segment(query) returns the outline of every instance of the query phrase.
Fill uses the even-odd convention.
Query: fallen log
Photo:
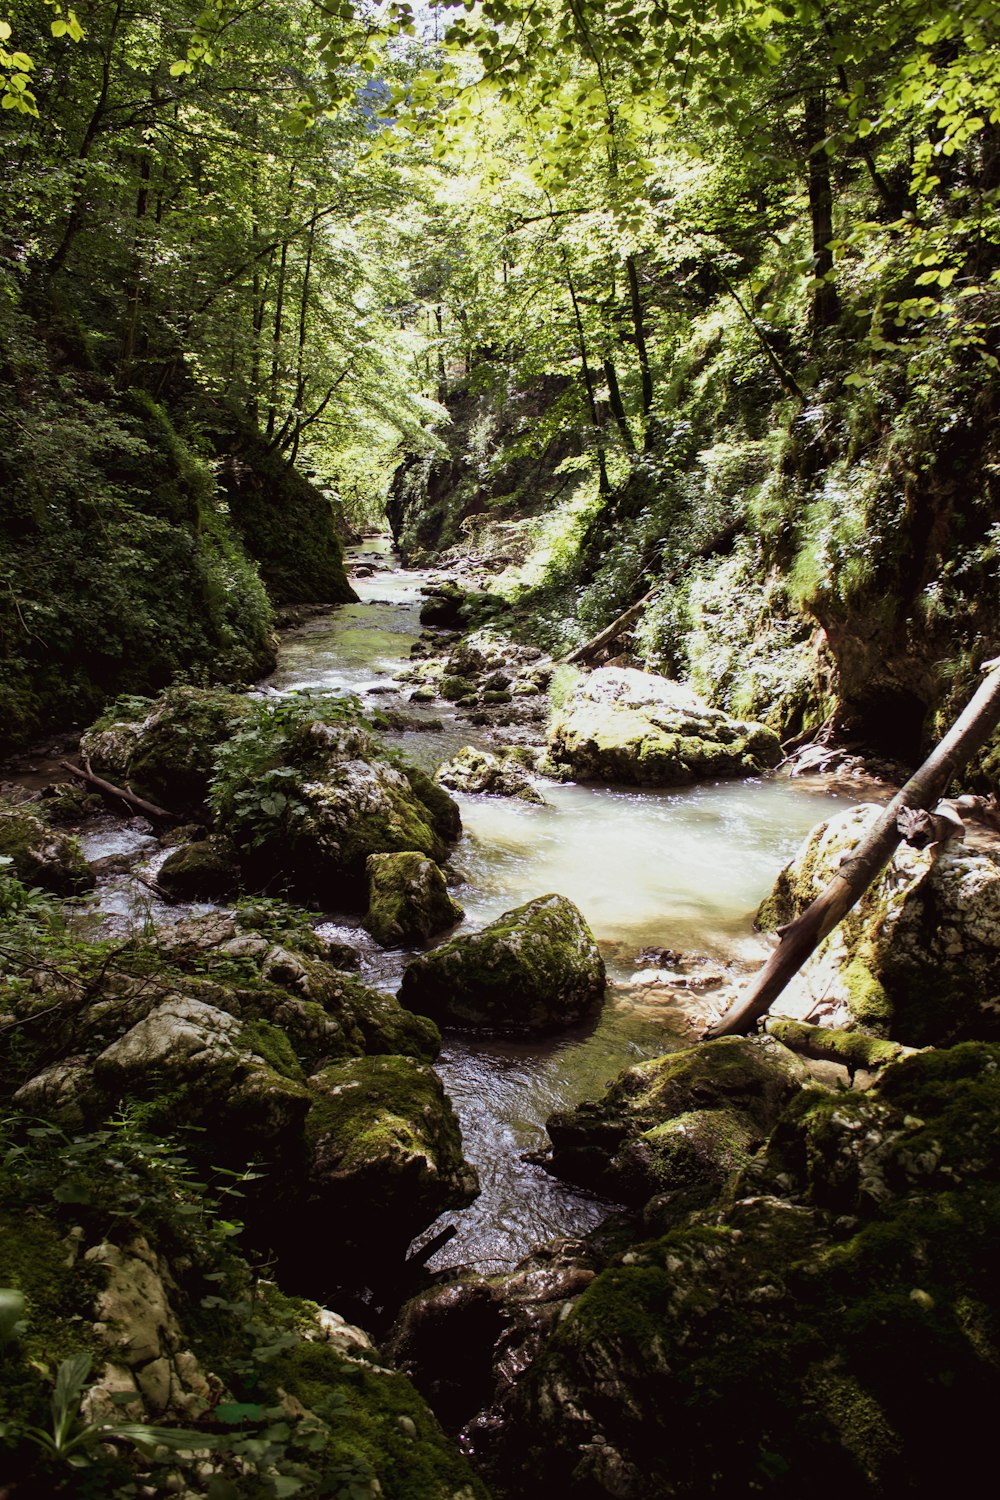
[[[154,822],[178,824],[184,821],[180,816],[149,802],[126,788],[119,787],[98,776],[88,768],[78,767],[67,761],[61,760],[59,766],[91,786],[108,799],[115,799]]]
[[[925,762],[899,791],[822,892],[806,910],[779,931],[779,944],[743,996],[735,1002],[723,1017],[704,1032],[704,1039],[749,1033],[820,943],[850,910],[885,867],[902,838],[899,821],[904,809],[930,809],[936,805],[957,770],[986,743],[1000,722],[1000,661],[991,661],[984,669],[988,674],[967,707]]]

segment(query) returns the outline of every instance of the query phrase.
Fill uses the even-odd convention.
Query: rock
[[[230,738],[250,714],[249,700],[241,695],[221,690],[181,686],[170,688],[151,705],[143,720],[106,724],[106,717],[82,737],[81,749],[98,773],[130,785],[143,796],[174,811],[201,811],[206,799],[218,746]]]
[[[82,855],[76,838],[51,828],[37,810],[38,804],[18,805],[0,802],[0,855],[11,862],[9,867],[20,882],[27,887],[39,887],[64,897],[80,895],[94,888],[96,878]]]
[[[600,1273],[563,1315],[502,1411],[506,1464],[499,1487],[503,1493],[574,1500],[653,1500],[666,1495],[685,1500],[763,1493],[786,1498],[807,1491],[820,1497],[939,1494],[954,1469],[954,1434],[984,1464],[993,1449],[989,1417],[997,1396],[995,1236],[1000,1223],[1000,1048],[968,1043],[945,1052],[926,1052],[889,1065],[866,1094],[810,1088],[797,1091],[764,1152],[727,1190],[714,1213],[695,1215],[663,1237],[635,1246]]]
[[[411,962],[404,973],[400,994],[403,1004],[444,1024],[515,1033],[541,1033],[574,1024],[600,1009],[606,984],[603,960],[585,920],[570,900],[558,895],[548,895],[510,911],[477,933],[461,936]]]
[[[201,1001],[178,995],[164,1000],[93,1060],[95,1082],[109,1098],[128,1097],[170,1098],[187,1123],[210,1125],[221,1160],[235,1153],[245,1161],[247,1153],[242,1138],[272,1147],[300,1127],[310,1105],[301,1070],[282,1032],[260,1021],[245,1027],[241,1019]]]
[[[464,913],[449,895],[443,873],[434,862],[417,853],[370,854],[366,866],[369,884],[369,908],[364,920],[365,929],[385,948],[424,942],[462,920]]]
[[[515,797],[528,802],[544,804],[544,798],[537,790],[524,767],[510,755],[504,756],[466,746],[441,767],[438,773],[439,783],[453,791],[504,797]]]
[[[466,1206],[479,1192],[475,1171],[463,1160],[460,1126],[433,1068],[412,1058],[385,1056],[358,1058],[332,1065],[309,1079],[310,1110],[306,1121],[302,1195],[291,1202],[286,1253],[296,1267],[350,1262],[366,1270],[365,1261],[387,1262],[402,1253],[414,1236],[446,1209]]]
[[[216,840],[208,839],[190,843],[172,851],[159,869],[156,879],[158,885],[174,899],[181,901],[224,899],[238,891],[240,882],[239,866],[230,852]]]
[[[1000,861],[991,854],[951,845],[934,852],[901,845],[884,871],[803,968],[799,982],[806,1006],[818,995],[832,1023],[862,1028],[870,1034],[917,1047],[973,1038],[1000,1039]],[[863,804],[818,825],[783,872],[758,913],[758,925],[768,928],[788,921],[812,902],[883,809]]]
[[[807,1067],[773,1037],[720,1039],[630,1067],[620,1074],[601,1099],[552,1116],[546,1124],[552,1144],[551,1170],[614,1200],[642,1206],[656,1195],[658,1214],[685,1210],[710,1200],[738,1167],[744,1166],[766,1138],[785,1105],[811,1079]]]
[[[600,668],[579,681],[556,714],[549,733],[549,757],[554,765],[570,771],[579,780],[601,780],[643,785],[685,784],[700,779],[757,775],[781,761],[781,747],[776,735],[764,725],[736,720],[702,702],[691,690],[659,676],[624,668]]]
[[[221,764],[220,782],[215,795],[219,828],[236,847],[246,883],[271,891],[277,885],[332,907],[363,908],[367,897],[366,864],[369,854],[412,851],[440,861],[462,825],[456,804],[421,771],[388,760],[384,746],[360,723],[323,721],[308,704],[299,712],[257,729],[251,757],[237,741]]]
[[[466,592],[454,582],[446,582],[433,587],[419,612],[419,620],[422,625],[445,629],[454,629],[463,622],[463,606],[467,597]]]

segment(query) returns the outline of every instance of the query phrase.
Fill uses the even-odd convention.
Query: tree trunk
[[[605,446],[605,437],[597,405],[595,385],[589,359],[582,317],[574,283],[569,269],[568,260],[564,250],[563,256],[567,284],[577,330],[583,377],[591,422],[595,437],[599,475],[599,491],[602,496],[610,494],[610,484],[607,469]]]
[[[988,676],[949,732],[891,802],[819,896],[804,912],[781,930],[779,944],[742,999],[735,1003],[723,1018],[705,1031],[706,1039],[749,1032],[821,942],[846,915],[888,863],[902,837],[896,821],[904,808],[932,808],[940,799],[956,771],[986,743],[1000,722],[1000,666],[991,662]]]
[[[834,325],[840,317],[840,302],[834,281],[825,279],[834,272],[834,260],[830,245],[834,237],[833,214],[833,198],[829,158],[823,146],[827,134],[825,93],[821,88],[809,92],[805,99],[805,145],[812,238],[813,274],[817,281],[812,303],[811,322],[814,333]]]

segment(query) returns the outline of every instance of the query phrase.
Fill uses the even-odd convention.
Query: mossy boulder
[[[910,1046],[922,1047],[972,1038],[1000,1039],[1000,861],[990,852],[968,850],[957,844],[928,851],[900,845],[890,862],[804,968],[801,981],[810,994],[821,994],[835,1021]],[[883,810],[863,804],[818,825],[780,876],[758,913],[758,925],[769,929],[792,919],[816,897]]]
[[[83,894],[94,887],[95,877],[82,855],[78,842],[74,837],[52,828],[42,815],[39,803],[17,804],[0,800],[0,857],[10,861],[10,868],[21,883],[28,887],[39,887],[65,897]]]
[[[715,1213],[692,1216],[665,1236],[635,1246],[600,1273],[559,1321],[535,1364],[506,1403],[504,1490],[537,1500],[550,1493],[576,1500],[728,1497],[752,1493],[788,1500],[807,1491],[823,1500],[898,1495],[928,1500],[948,1483],[960,1440],[964,1462],[990,1463],[991,1418],[1000,1389],[1000,1303],[995,1274],[995,1237],[1000,1226],[1000,1048],[970,1043],[943,1053],[925,1052],[890,1065],[867,1093],[797,1090],[764,1151],[726,1190]]]
[[[545,801],[534,785],[526,769],[514,757],[466,746],[449,759],[438,771],[438,782],[450,790],[467,793],[516,798],[541,805]]]
[[[478,1193],[477,1173],[463,1159],[460,1126],[434,1069],[412,1058],[380,1056],[347,1060],[323,1069],[308,1080],[310,1107],[305,1127],[302,1195],[288,1208],[294,1219],[287,1249],[293,1263],[352,1262],[363,1264],[370,1256],[383,1263],[401,1254],[414,1236],[447,1209],[465,1207]],[[335,1225],[335,1244],[328,1236]]]
[[[171,851],[157,873],[157,885],[174,899],[181,901],[194,901],[224,899],[238,891],[240,883],[239,866],[232,853],[219,840],[207,839],[187,844]]]
[[[81,748],[95,770],[113,780],[127,781],[137,792],[173,811],[203,811],[213,771],[217,748],[234,734],[249,713],[249,699],[221,689],[204,689],[180,686],[168,689],[139,720],[135,715],[111,723],[107,714],[82,736]]]
[[[721,1039],[636,1065],[620,1074],[601,1099],[552,1116],[546,1124],[552,1144],[551,1167],[556,1173],[616,1200],[642,1206],[655,1196],[670,1196],[658,1209],[689,1208],[709,1200],[736,1169],[745,1165],[767,1137],[787,1102],[811,1079],[805,1064],[772,1037]]]
[[[422,855],[412,852],[369,855],[366,865],[369,885],[369,906],[364,921],[365,928],[382,946],[387,948],[424,942],[460,922],[464,913],[449,895],[444,875],[439,866]]]
[[[574,904],[561,895],[545,895],[506,913],[479,932],[458,937],[411,962],[404,974],[399,998],[406,1006],[443,1024],[512,1033],[542,1033],[566,1027],[593,1015],[602,1004],[606,982],[604,963],[588,925]]]
[[[298,896],[323,902],[328,907],[364,908],[367,900],[366,861],[371,854],[414,851],[433,860],[442,860],[461,826],[457,805],[423,773],[394,759],[350,704],[307,702],[285,706],[261,705],[254,721],[223,752],[213,795],[217,827],[236,849],[247,885],[271,891],[283,887]]]
[[[420,609],[419,616],[420,623],[425,626],[449,630],[457,629],[464,620],[463,608],[468,594],[455,582],[445,582],[428,589],[428,594]]]
[[[764,725],[737,720],[703,702],[691,690],[660,676],[627,669],[602,667],[577,682],[555,715],[549,732],[548,751],[551,764],[581,780],[599,780],[644,785],[684,784],[698,780],[757,775],[779,763],[782,753],[778,737]]]

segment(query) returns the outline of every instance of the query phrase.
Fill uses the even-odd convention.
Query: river
[[[459,794],[465,832],[449,863],[455,895],[467,912],[462,930],[475,930],[505,910],[550,891],[567,895],[581,908],[605,954],[611,986],[599,1023],[541,1041],[485,1040],[448,1032],[438,1069],[461,1120],[467,1155],[479,1170],[483,1193],[470,1209],[442,1217],[423,1238],[453,1223],[456,1236],[429,1262],[432,1269],[472,1266],[487,1273],[509,1268],[544,1240],[593,1228],[607,1214],[608,1205],[559,1182],[524,1157],[545,1146],[544,1121],[553,1111],[596,1096],[624,1066],[687,1044],[712,1008],[721,1005],[743,973],[767,951],[751,927],[754,909],[809,828],[848,801],[820,784],[772,778],[659,791],[542,783],[545,805]],[[463,744],[487,744],[484,734],[450,704],[412,705],[399,678],[417,635],[425,573],[392,569],[388,540],[351,548],[355,563],[374,564],[376,572],[353,580],[361,601],[307,621],[286,635],[269,689],[359,693],[377,706],[400,706],[424,725],[387,736],[413,760],[431,771]],[[395,990],[409,954],[380,950],[354,921],[335,918],[323,929],[361,948],[363,976],[372,984]]]

